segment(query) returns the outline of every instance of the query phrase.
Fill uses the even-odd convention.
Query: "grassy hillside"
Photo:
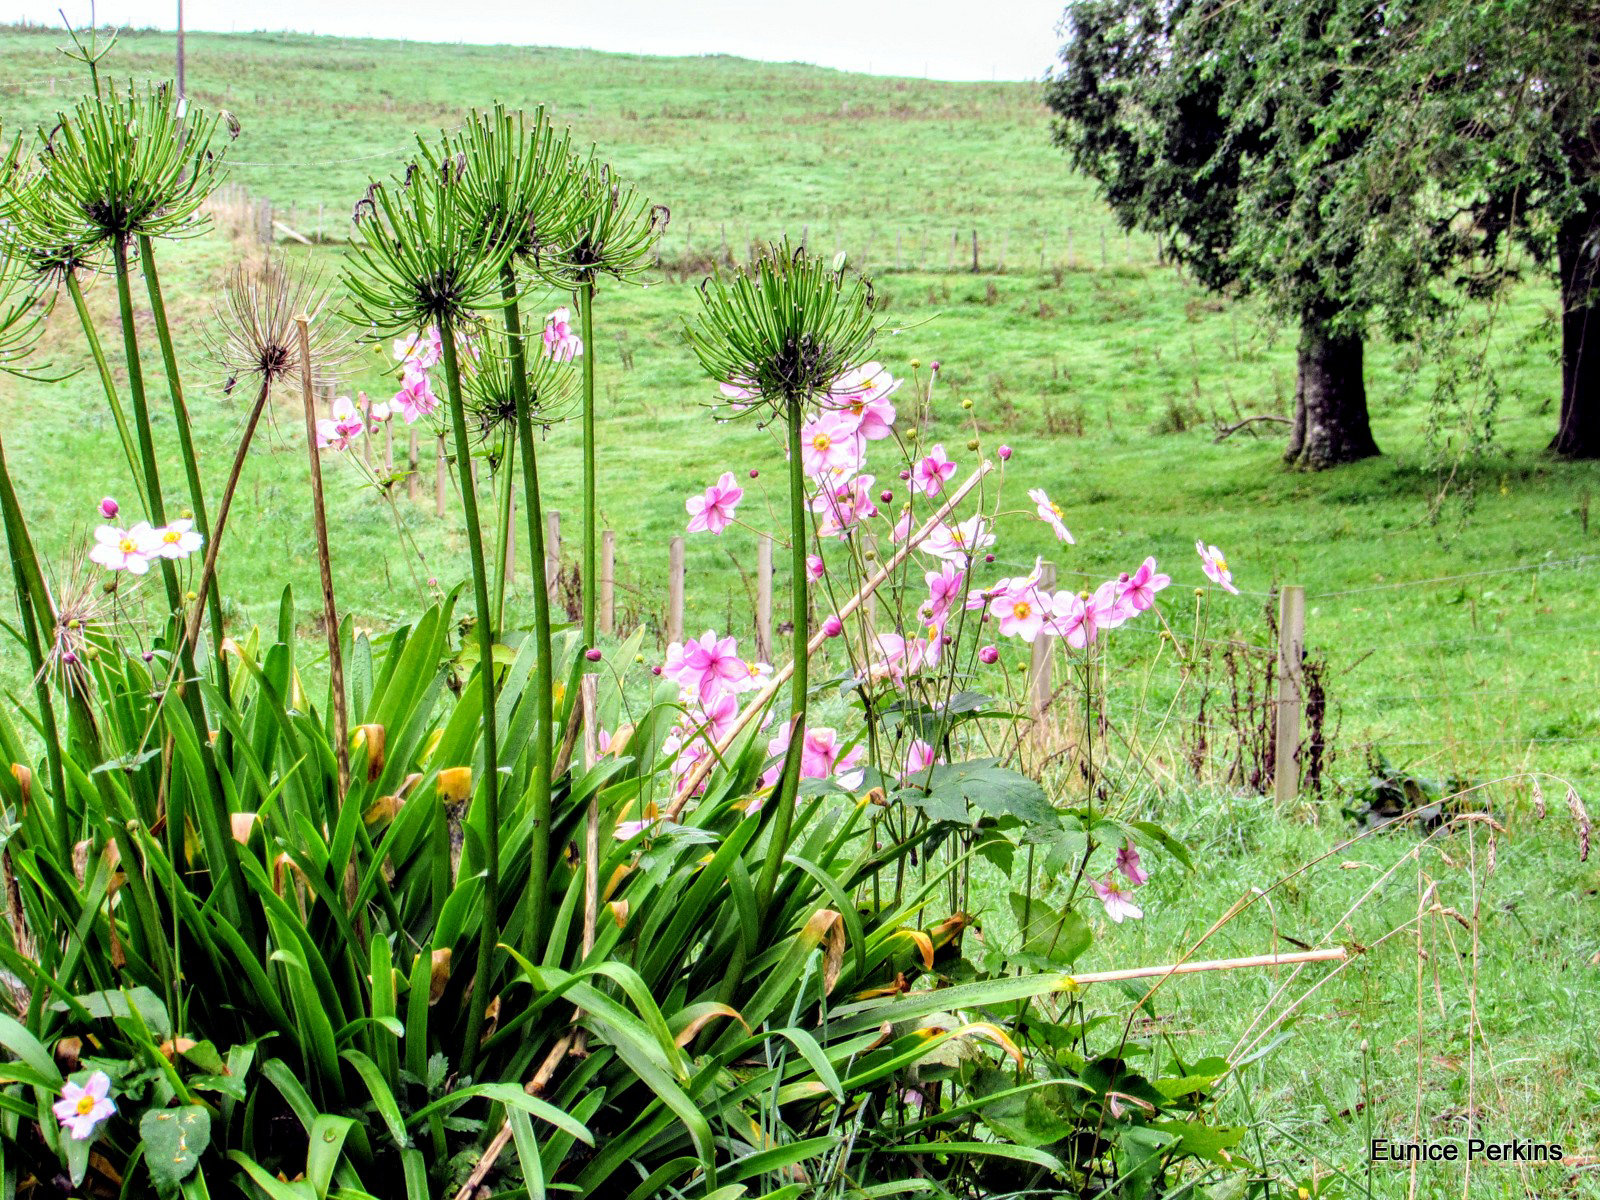
[[[1381,459],[1314,477],[1283,472],[1274,424],[1214,443],[1213,420],[1286,411],[1293,388],[1293,343],[1251,307],[1208,298],[1157,262],[1148,240],[1124,239],[1086,181],[1068,172],[1030,87],[873,78],[720,58],[671,60],[509,47],[424,46],[273,35],[189,37],[191,98],[238,114],[244,133],[230,149],[231,181],[272,202],[292,229],[338,238],[368,179],[396,168],[414,130],[451,129],[472,104],[545,105],[673,211],[662,271],[644,288],[605,287],[599,300],[603,518],[617,532],[621,603],[631,621],[660,619],[668,538],[683,531],[683,498],[727,469],[761,468],[751,507],[782,462],[775,443],[748,425],[714,427],[703,405],[714,394],[680,341],[699,258],[784,232],[848,254],[877,274],[890,325],[878,354],[896,374],[940,359],[932,437],[1015,446],[1012,479],[1058,497],[1079,545],[1058,548],[1038,524],[1018,518],[1003,530],[1003,566],[1049,554],[1067,578],[1098,579],[1155,552],[1182,585],[1167,593],[1169,620],[1188,634],[1197,536],[1224,546],[1246,595],[1208,600],[1209,695],[1133,630],[1112,644],[1108,714],[1150,748],[1151,804],[1195,842],[1203,877],[1159,880],[1138,953],[1156,962],[1190,942],[1232,898],[1333,847],[1346,826],[1275,823],[1264,806],[1192,784],[1196,757],[1206,785],[1225,778],[1251,732],[1232,716],[1225,639],[1268,644],[1263,608],[1275,581],[1307,586],[1311,654],[1326,659],[1333,776],[1342,799],[1359,804],[1369,751],[1408,768],[1418,783],[1488,780],[1522,768],[1561,771],[1591,793],[1600,779],[1600,644],[1593,635],[1600,594],[1600,466],[1546,459],[1556,392],[1550,287],[1532,279],[1496,317],[1489,352],[1500,390],[1493,447],[1466,475],[1476,506],[1433,505],[1459,431],[1428,439],[1430,373],[1411,377],[1407,348],[1375,344],[1367,361]],[[1428,939],[1446,977],[1419,1011],[1407,941],[1322,993],[1293,1048],[1269,1061],[1258,1098],[1282,1149],[1357,1169],[1368,1132],[1409,1130],[1416,1076],[1440,1122],[1473,1102],[1522,1122],[1495,1133],[1582,1143],[1600,1096],[1573,1081],[1595,1077],[1593,938],[1570,908],[1591,903],[1597,877],[1550,828],[1502,847],[1482,974],[1484,1031],[1502,1062],[1489,1100],[1465,1089],[1467,962],[1430,917]],[[94,379],[81,375],[54,384],[0,380],[0,425],[47,553],[61,562],[104,492],[132,495]],[[339,599],[363,627],[382,628],[414,611],[430,576],[447,585],[466,574],[457,507],[434,517],[430,459],[423,502],[388,508],[339,463],[328,469]],[[243,482],[244,507],[221,567],[238,626],[267,619],[284,584],[295,586],[307,634],[314,630],[315,571],[297,402],[285,396]],[[1471,904],[1459,837],[1443,859],[1407,866],[1409,833],[1344,851],[1210,949],[1250,954],[1276,934],[1320,936],[1378,875],[1339,867],[1357,859],[1399,874],[1340,936],[1370,942],[1416,910],[1410,884],[1423,869],[1445,880],[1444,904]],[[208,477],[220,480],[244,404],[203,361],[202,332],[228,265],[260,247],[222,231],[167,251],[165,275]],[[50,121],[75,84],[53,32],[0,30],[0,120],[8,135]],[[753,558],[751,533],[689,539],[690,623],[749,632],[741,572]],[[1218,1051],[1275,981],[1189,983],[1171,1034]],[[572,548],[579,465],[576,429],[557,427],[542,460]],[[112,61],[118,76],[165,76],[172,39],[134,33]],[[45,344],[57,364],[77,364],[75,329],[63,307]],[[382,358],[370,357],[351,386],[387,394]],[[90,296],[108,334],[116,322],[106,282]],[[15,688],[22,670],[7,650],[0,673]],[[305,252],[336,273],[337,246]],[[424,556],[418,564],[394,522],[400,520]],[[972,230],[978,230],[981,272],[971,273]]]
[[[1049,552],[1063,571],[1112,572],[1153,551],[1191,583],[1195,536],[1224,545],[1248,594],[1211,614],[1213,636],[1234,628],[1260,639],[1262,594],[1276,581],[1303,582],[1311,595],[1310,643],[1331,659],[1330,691],[1346,776],[1360,776],[1363,746],[1376,741],[1423,773],[1472,775],[1491,765],[1543,764],[1592,775],[1598,769],[1583,740],[1600,732],[1600,650],[1575,641],[1600,593],[1600,562],[1337,597],[1327,593],[1600,555],[1587,512],[1600,470],[1545,459],[1554,390],[1549,289],[1531,281],[1496,318],[1490,355],[1501,387],[1494,452],[1475,469],[1472,519],[1430,521],[1443,439],[1426,440],[1428,377],[1406,372],[1407,347],[1375,346],[1368,379],[1384,458],[1312,478],[1280,470],[1277,425],[1213,444],[1213,420],[1287,409],[1293,385],[1292,341],[1250,308],[1204,295],[1155,260],[1148,242],[1099,235],[1114,226],[1089,184],[1066,170],[1031,87],[886,79],[728,59],[656,59],[543,49],[414,45],[273,35],[191,37],[189,87],[195,102],[236,112],[244,131],[229,151],[232,181],[269,200],[290,227],[337,236],[366,179],[394,170],[413,130],[452,128],[472,103],[544,104],[673,210],[663,273],[652,286],[603,291],[597,355],[604,401],[605,521],[617,530],[625,606],[643,620],[660,614],[666,539],[682,529],[682,497],[728,467],[774,467],[775,445],[752,429],[712,426],[701,404],[711,393],[680,341],[700,258],[753,237],[802,234],[877,271],[890,327],[879,351],[892,370],[942,360],[933,434],[959,446],[974,434],[1017,447],[1014,472],[1064,498],[1079,546],[1060,552],[1031,521],[1010,529],[1009,561]],[[87,523],[94,498],[119,488],[119,464],[90,378],[50,385],[5,383],[4,422],[34,502],[60,538]],[[383,627],[413,606],[419,578],[456,579],[464,571],[454,512],[439,522],[428,504],[399,506],[428,562],[414,568],[384,505],[336,470],[340,597],[364,624]],[[285,580],[312,594],[298,421],[292,408],[245,479],[256,526],[239,531],[225,568],[259,620]],[[48,123],[74,81],[53,31],[0,31],[10,75],[0,112],[8,132]],[[168,275],[193,361],[223,271],[254,246],[219,233],[172,250]],[[739,626],[734,568],[749,557],[748,533],[691,540],[691,622]],[[240,404],[201,363],[190,404],[219,473]],[[171,66],[170,37],[129,33],[110,62],[116,76],[159,77]],[[556,496],[576,497],[577,452],[571,430],[555,430],[544,458]],[[59,318],[49,344],[62,363],[73,361],[73,326]],[[379,395],[389,388],[375,356],[354,383]],[[98,465],[92,476],[54,469],[64,459]],[[981,273],[971,273],[971,230],[979,231]],[[312,252],[336,273],[337,246]],[[93,299],[112,329],[105,287]]]

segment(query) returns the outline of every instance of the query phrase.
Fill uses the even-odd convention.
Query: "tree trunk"
[[[1318,470],[1380,454],[1370,428],[1363,374],[1364,344],[1362,334],[1334,331],[1332,319],[1337,310],[1315,305],[1302,316],[1292,433],[1284,456],[1285,462],[1300,469]]]
[[[1560,226],[1557,245],[1562,304],[1562,391],[1558,431],[1549,449],[1568,458],[1600,458],[1600,197],[1592,195]]]

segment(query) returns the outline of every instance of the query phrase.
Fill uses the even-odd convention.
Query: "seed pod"
[[[1566,796],[1568,808],[1578,828],[1580,856],[1580,862],[1586,861],[1590,851],[1592,830],[1592,822],[1576,790],[1569,783]]]
[[[436,1005],[442,997],[449,980],[452,955],[452,950],[448,947],[434,950],[431,955],[429,991],[429,1007]]]
[[[367,781],[370,783],[376,780],[382,772],[385,762],[386,732],[385,727],[379,724],[362,724],[357,727],[352,738],[352,752],[364,746],[367,752]]]
[[[24,813],[30,801],[33,778],[33,774],[30,768],[20,763],[12,763],[10,770],[19,787],[21,808]]]
[[[1543,820],[1546,815],[1546,803],[1537,777],[1532,780],[1531,787],[1533,804],[1537,818]]]

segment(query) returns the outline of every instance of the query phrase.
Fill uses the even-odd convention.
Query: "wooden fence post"
[[[979,243],[977,230],[973,228],[971,236],[972,262],[972,273],[977,275],[980,271],[979,260]]]
[[[757,618],[756,639],[758,661],[771,663],[773,659],[772,620],[773,580],[773,540],[771,535],[765,533],[759,536],[757,551],[757,588],[756,611]]]
[[[684,537],[673,537],[669,545],[669,577],[667,627],[667,639],[669,643],[683,641],[684,630],[685,548]]]
[[[553,602],[558,598],[561,550],[560,539],[560,510],[546,510],[545,551],[545,559],[544,568],[547,593]]]
[[[601,533],[599,572],[598,621],[600,632],[608,636],[615,634],[615,602],[614,597],[615,575],[615,532],[606,528]]]
[[[445,516],[448,482],[448,472],[445,437],[440,433],[437,438],[436,479],[436,516],[441,517]]]
[[[1054,641],[1042,633],[1032,643],[1028,690],[1031,715],[1035,723],[1041,722],[1048,709],[1053,691],[1052,674],[1053,652]],[[1034,590],[1034,602],[1039,602],[1039,598],[1055,589],[1057,573],[1054,563],[1043,563],[1040,568],[1039,580]]]
[[[1274,776],[1275,801],[1280,807],[1295,800],[1298,790],[1299,774],[1298,751],[1303,700],[1303,677],[1302,668],[1305,632],[1305,597],[1303,585],[1284,585],[1280,591],[1279,638],[1277,665],[1277,697],[1275,729]]]

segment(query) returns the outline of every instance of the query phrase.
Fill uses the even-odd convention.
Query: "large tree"
[[[1160,234],[1171,253],[1206,287],[1230,294],[1258,293],[1279,316],[1297,322],[1300,332],[1294,421],[1285,459],[1295,466],[1319,469],[1376,455],[1364,383],[1365,330],[1379,299],[1362,289],[1360,232],[1327,220],[1327,199],[1364,139],[1355,125],[1330,134],[1320,119],[1333,106],[1367,34],[1340,0],[1266,0],[1248,5],[1232,0],[1074,0],[1065,11],[1060,64],[1046,83],[1046,102],[1057,116],[1054,135],[1078,167],[1096,178],[1121,223]]]
[[[1600,458],[1600,0],[1418,0],[1374,9],[1383,29],[1360,77],[1344,90],[1324,121],[1333,126],[1356,125],[1367,132],[1329,210],[1374,246],[1417,244],[1407,231],[1417,223],[1448,227],[1461,244],[1470,244],[1478,281],[1499,285],[1517,276],[1515,247],[1531,251],[1533,260],[1552,275],[1560,296],[1561,391],[1553,451],[1571,457]]]

